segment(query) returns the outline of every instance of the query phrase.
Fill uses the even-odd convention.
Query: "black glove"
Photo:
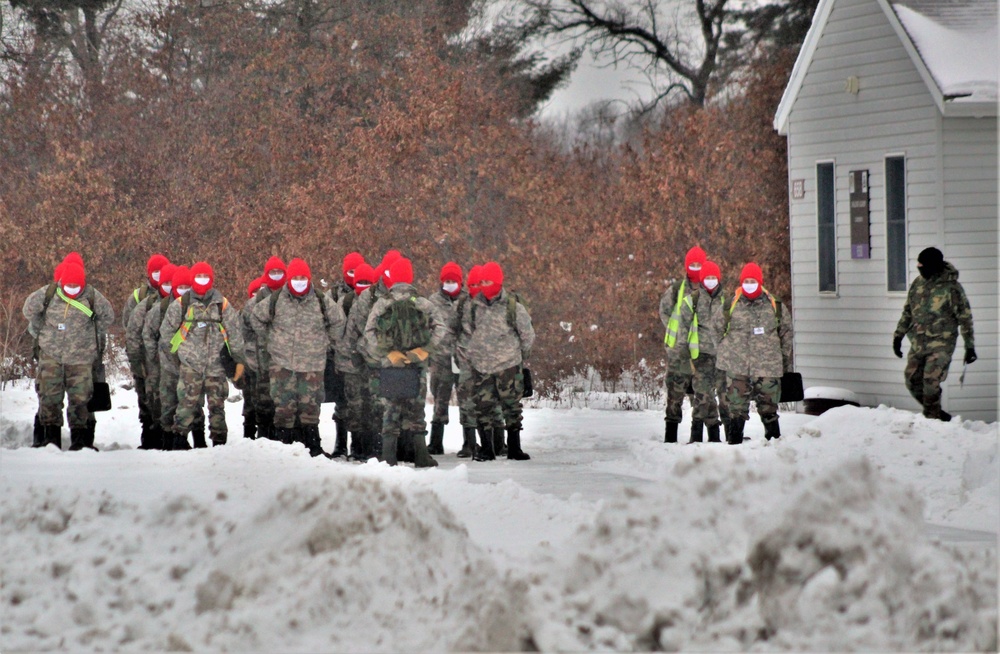
[[[964,361],[965,364],[970,364],[976,361],[978,358],[974,349],[975,348],[967,348],[965,352]]]
[[[902,348],[901,350],[902,340],[902,336],[896,336],[893,340],[893,351],[895,355],[899,358],[903,358]]]

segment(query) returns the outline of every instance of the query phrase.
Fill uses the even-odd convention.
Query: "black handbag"
[[[94,382],[93,394],[87,405],[87,409],[91,412],[99,412],[108,411],[112,408],[109,383],[103,382]]]
[[[225,374],[228,379],[233,379],[236,373],[236,369],[237,363],[233,357],[227,344],[225,342],[220,349],[220,361],[224,370]]]
[[[417,367],[391,367],[389,368],[381,368],[379,372],[379,395],[383,398],[391,400],[405,400],[418,398],[421,391],[421,369]]]
[[[802,401],[804,397],[803,381],[801,373],[793,372],[788,372],[783,374],[781,381],[780,402],[795,402]]]
[[[526,368],[522,368],[523,382],[522,398],[529,398],[533,393],[533,383],[530,369]]]

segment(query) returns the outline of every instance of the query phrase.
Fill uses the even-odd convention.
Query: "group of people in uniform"
[[[303,443],[314,457],[324,453],[319,436],[320,404],[334,401],[335,445],[329,458],[414,463],[416,467],[437,466],[453,391],[457,394],[463,442],[459,458],[529,460],[521,447],[522,399],[532,391],[527,364],[535,338],[530,315],[517,293],[505,289],[503,269],[495,262],[472,267],[466,276],[455,261],[440,268],[440,287],[427,298],[415,289],[412,261],[391,249],[374,268],[356,251],[343,258],[341,279],[330,288],[314,287],[312,271],[303,259],[268,258],[261,276],[249,282],[245,305],[238,310],[214,286],[214,271],[207,262],[176,266],[158,253],[148,258],[145,283],[130,294],[122,312],[127,354],[140,407],[141,448],[174,450],[206,447],[204,407],[207,401],[209,436],[214,446],[228,442],[224,409],[231,381],[243,391],[244,437]],[[792,371],[792,317],[765,287],[762,268],[752,261],[742,268],[734,294],[724,291],[721,270],[699,246],[686,254],[684,277],[671,283],[659,302],[667,352],[665,443],[677,443],[684,396],[692,397],[691,442],[721,442],[720,425],[729,444],[740,444],[753,400],[769,440],[781,437],[778,412],[782,376]],[[88,407],[96,383],[104,382],[103,354],[115,311],[104,295],[87,283],[83,257],[72,251],[55,269],[52,282],[29,295],[23,309],[36,348],[38,409],[33,445],[60,445],[64,396],[72,449],[94,448],[95,417]],[[941,392],[960,329],[966,343],[965,364],[975,361],[971,310],[956,271],[936,248],[927,248],[918,257],[920,276],[912,283],[892,346],[900,358],[903,336],[911,340],[905,384],[929,418],[951,419],[941,407]],[[434,402],[429,441],[424,411],[428,377]]]

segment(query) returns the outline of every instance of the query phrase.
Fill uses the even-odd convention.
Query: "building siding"
[[[972,297],[980,360],[992,357],[992,372],[980,361],[972,367],[960,392],[956,392],[960,358],[945,393],[946,405],[969,418],[996,420],[997,206],[996,119],[945,119],[877,0],[836,0],[790,111],[787,122],[789,179],[805,179],[805,198],[790,200],[790,231],[796,366],[807,385],[833,385],[851,389],[868,405],[886,404],[918,411],[919,407],[903,387],[903,362],[891,353],[891,338],[905,301],[905,292],[887,291],[884,161],[888,155],[905,155],[908,271],[910,281],[916,274],[916,254],[930,245],[941,247],[962,272],[961,280]],[[823,294],[818,291],[816,164],[835,162],[837,268],[837,294]],[[869,170],[871,260],[851,260],[848,191],[849,170]],[[858,77],[860,92],[855,96],[844,91],[848,76]],[[949,170],[943,188],[939,181]],[[987,399],[991,382],[993,399]]]

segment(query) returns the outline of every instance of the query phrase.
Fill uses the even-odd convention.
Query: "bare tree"
[[[672,94],[680,93],[696,106],[704,106],[717,64],[728,0],[520,0],[527,8],[530,20],[542,23],[546,37],[581,43],[599,58],[610,58],[616,65],[623,63],[640,70],[650,79],[657,95],[641,104],[640,111],[645,113]]]

